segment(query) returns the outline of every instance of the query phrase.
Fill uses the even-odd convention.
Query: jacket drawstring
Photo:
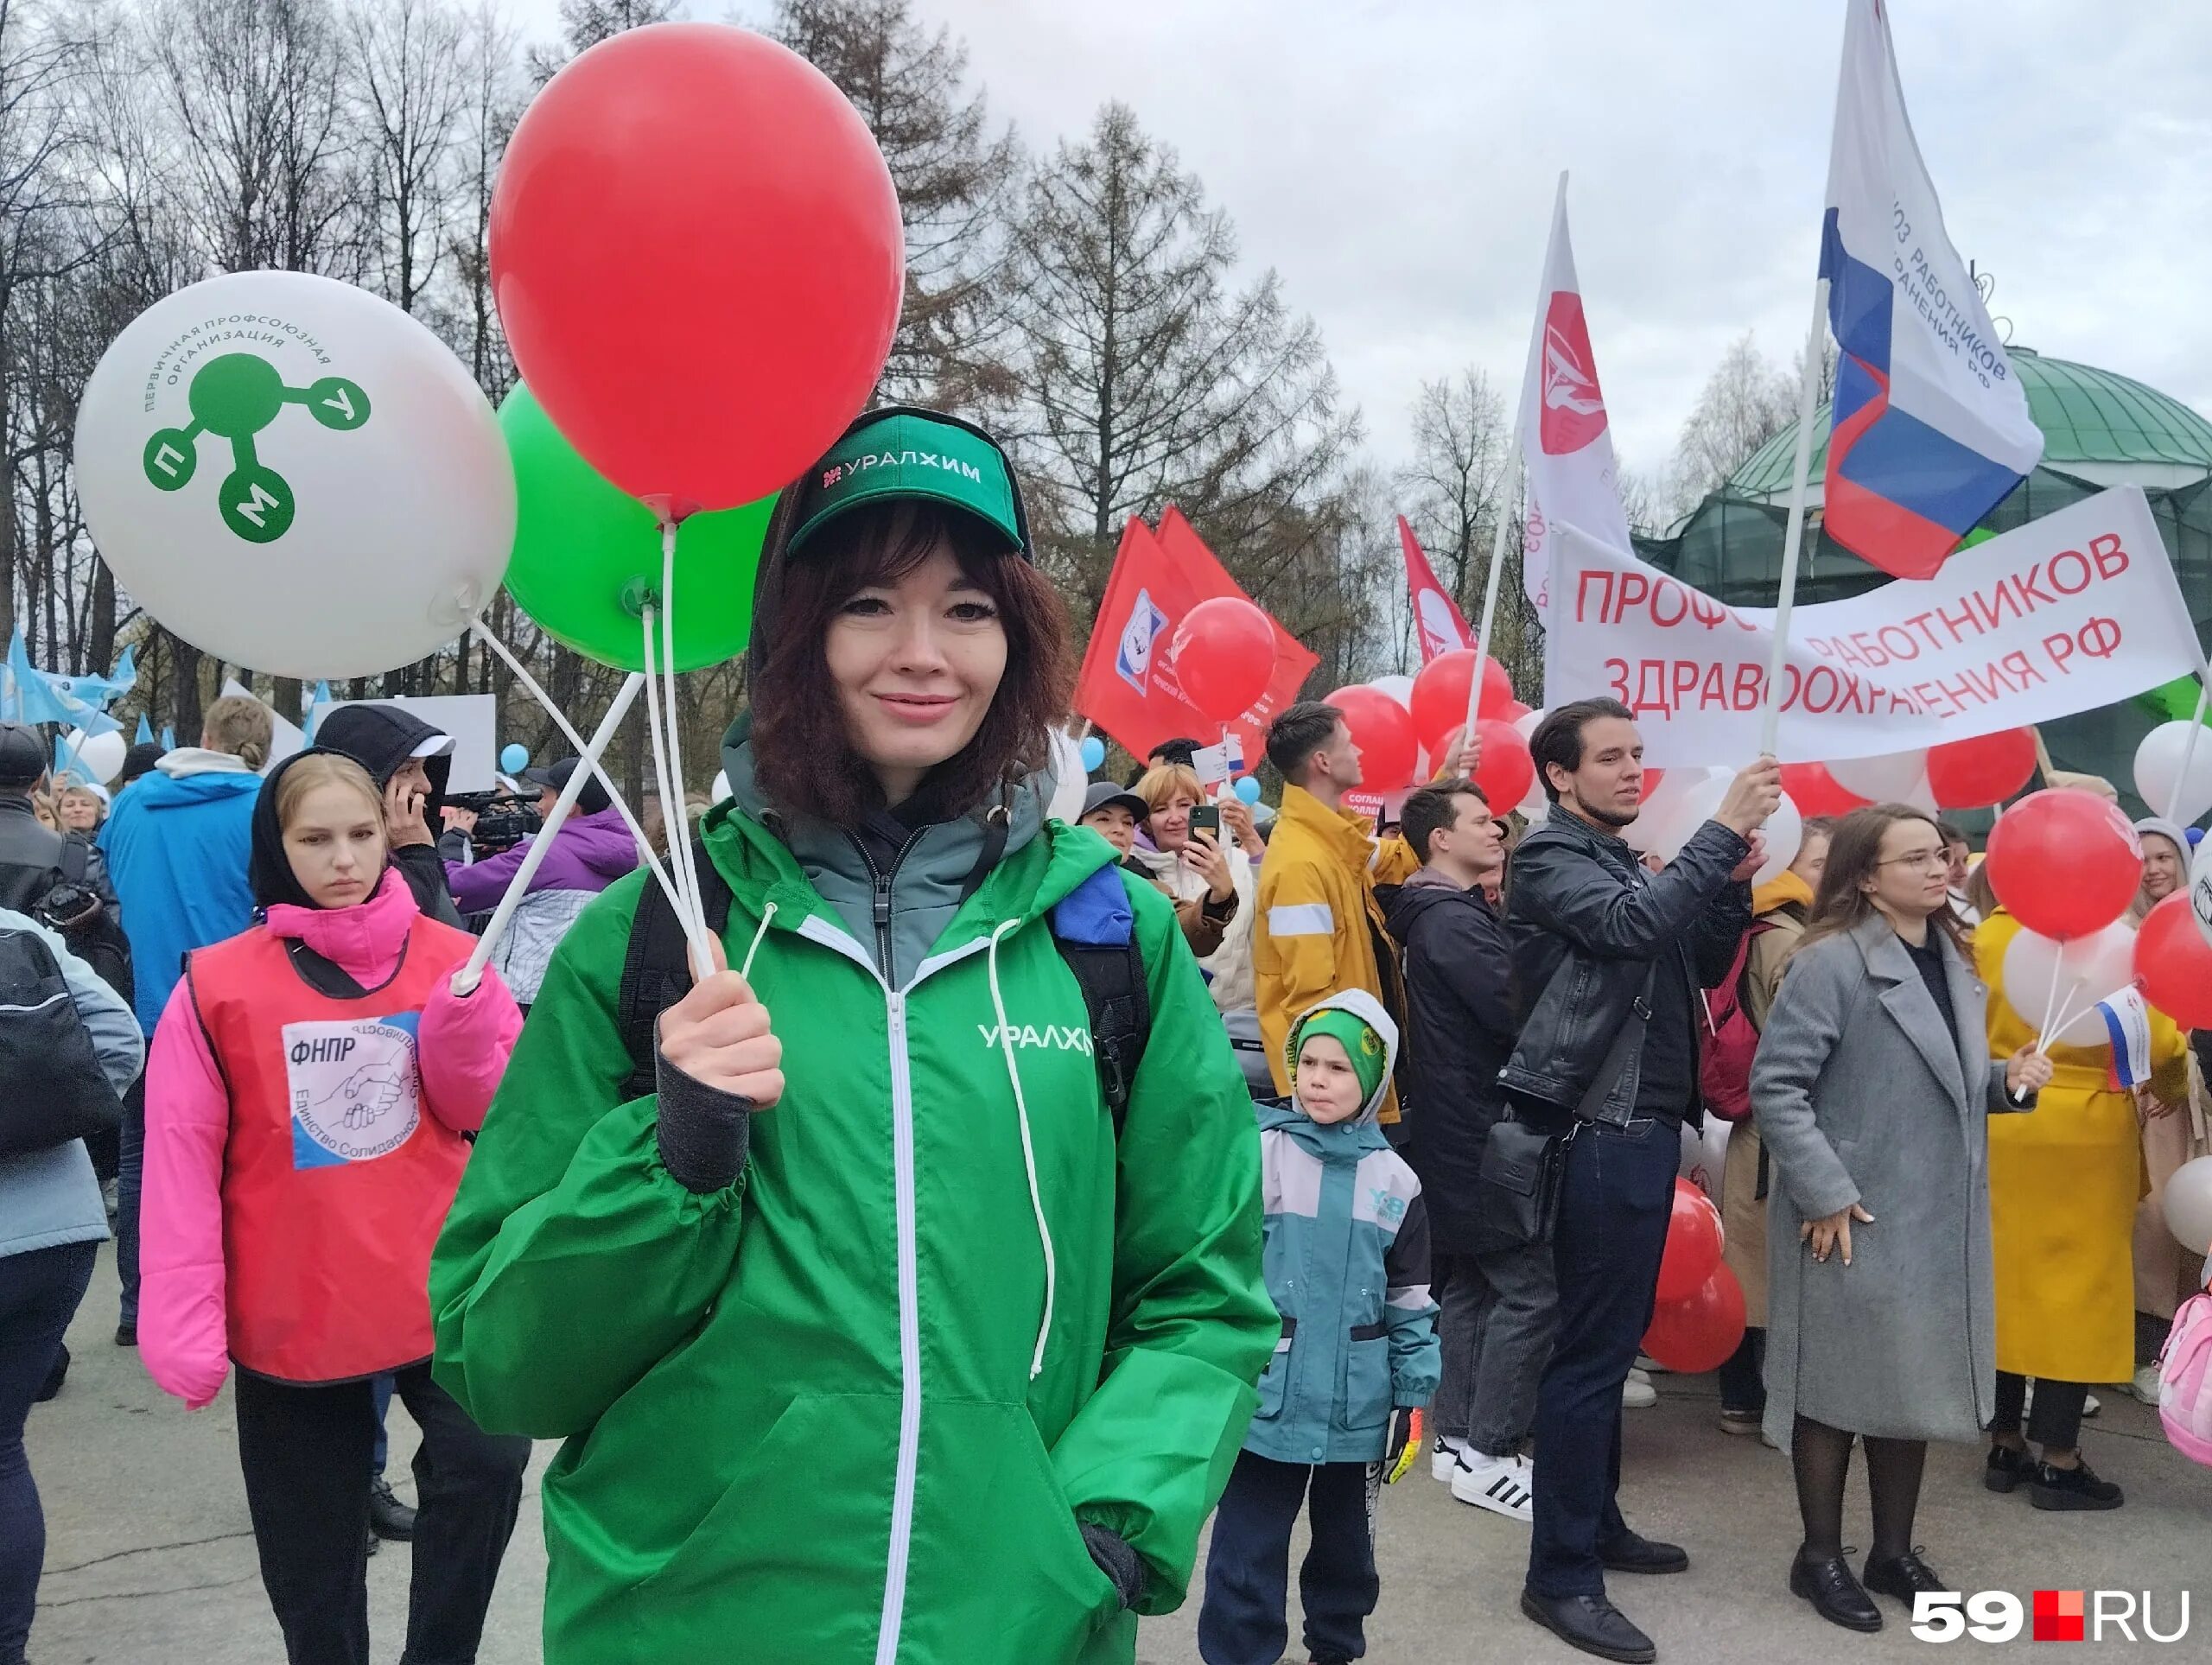
[[[752,939],[740,970],[740,975],[749,983],[753,963],[761,944],[777,912],[777,905],[772,900],[766,904],[762,918]]]
[[[1053,1315],[1056,1290],[1056,1265],[1054,1247],[1042,1205],[1029,1120],[998,969],[998,950],[1001,939],[1021,923],[1018,918],[1003,922],[991,935],[987,963],[988,983],[1015,1103],[1030,1196],[1045,1263],[1046,1296],[1028,1377],[1033,1381],[1041,1372]]]

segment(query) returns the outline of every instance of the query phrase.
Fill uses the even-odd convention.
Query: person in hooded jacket
[[[614,881],[639,868],[640,859],[636,840],[602,785],[594,778],[582,790],[496,950],[494,961],[525,1011],[535,1002],[554,952],[589,902]],[[483,861],[445,863],[454,899],[465,913],[474,914],[495,909],[537,834]],[[547,818],[581,760],[569,757],[543,769],[527,770],[521,778],[539,789],[538,813]]]
[[[365,769],[383,793],[392,865],[406,882],[423,913],[455,927],[463,925],[437,846],[442,799],[450,777],[454,740],[398,706],[383,702],[341,705],[316,725],[315,744],[351,758]]]
[[[1306,1649],[1315,1665],[1344,1665],[1365,1653],[1363,1626],[1380,1594],[1374,1558],[1374,1515],[1382,1475],[1407,1453],[1440,1375],[1435,1306],[1429,1294],[1429,1230],[1421,1182],[1384,1138],[1377,1120],[1397,1050],[1397,1029],[1379,1002],[1362,989],[1324,998],[1295,1020],[1288,1043],[1292,1094],[1255,1106],[1261,1133],[1267,1285],[1281,1316],[1281,1336],[1259,1385],[1260,1403],[1214,1521],[1198,1640],[1205,1665],[1275,1665],[1287,1641],[1287,1552],[1300,1509],[1308,1515],[1311,1544],[1300,1573]]]
[[[174,749],[118,798],[99,837],[131,950],[134,1009],[149,1043],[174,989],[185,954],[234,935],[251,924],[254,903],[248,876],[254,808],[272,742],[273,713],[250,696],[225,696],[207,708],[200,747]],[[117,1344],[136,1345],[140,1286],[138,1238],[145,1119],[143,1098],[151,1084],[142,1080],[125,1100],[118,1187],[117,1269],[122,1287]]]
[[[1432,1278],[1439,1303],[1443,1374],[1433,1409],[1432,1471],[1459,1500],[1527,1524],[1532,1514],[1531,1466],[1522,1452],[1534,1421],[1537,1384],[1551,1346],[1556,1293],[1548,1249],[1525,1245],[1479,1256],[1478,1181],[1490,1130],[1507,1110],[1497,1077],[1511,1052],[1519,1025],[1510,941],[1484,887],[1496,884],[1505,865],[1503,829],[1473,782],[1459,778],[1424,788],[1408,798],[1401,811],[1403,836],[1423,864],[1386,902],[1391,934],[1401,944],[1409,1020],[1408,1084],[1415,1136],[1407,1153],[1421,1178],[1431,1221]]]
[[[466,995],[451,987],[475,939],[424,916],[389,857],[381,791],[352,759],[313,747],[272,771],[254,807],[252,883],[262,920],[225,943],[194,951],[156,1031],[148,1075],[141,1351],[156,1383],[196,1410],[213,1401],[233,1363],[239,1457],[263,1579],[293,1665],[367,1665],[366,1574],[374,1376],[389,1371],[423,1436],[413,1465],[419,1494],[405,1665],[474,1661],[499,1564],[518,1511],[528,1441],[486,1435],[431,1377],[428,1268],[435,1240],[521,1023],[514,1001],[492,971]]]
[[[764,1665],[1104,1665],[1134,1660],[1137,1618],[1182,1601],[1201,1528],[1233,1464],[1280,1322],[1262,1277],[1257,1131],[1220,1024],[1166,900],[1090,831],[1051,822],[1050,732],[1065,713],[1073,673],[1062,605],[1036,567],[1010,465],[980,429],[930,411],[872,411],[782,497],[764,542],[749,669],[753,720],[732,728],[721,757],[732,794],[705,817],[702,879],[729,896],[716,970],[662,1013],[643,1094],[623,1020],[626,966],[646,874],[613,886],[561,944],[432,1265],[440,1376],[486,1426],[569,1442],[545,1476],[546,1660],[556,1665],[709,1659]],[[1119,1113],[1106,1096],[1065,943],[1128,940],[1133,923],[1151,1014],[1147,1041]]]

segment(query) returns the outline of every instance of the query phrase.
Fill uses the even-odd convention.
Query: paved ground
[[[29,1446],[49,1513],[49,1550],[31,1657],[39,1665],[282,1665],[282,1649],[260,1586],[237,1467],[229,1395],[192,1417],[154,1390],[133,1354],[113,1348],[114,1286],[107,1255],[70,1339],[78,1359],[64,1395],[32,1414]],[[1625,1508],[1634,1525],[1689,1546],[1694,1566],[1684,1578],[1615,1581],[1614,1595],[1675,1662],[1903,1661],[1929,1653],[1897,1614],[1880,1636],[1853,1636],[1823,1625],[1783,1589],[1783,1573],[1799,1536],[1785,1458],[1753,1441],[1719,1434],[1711,1380],[1661,1378],[1661,1406],[1629,1417]],[[2171,1630],[2189,1592],[2191,1635],[2172,1649],[2113,1643],[2090,1654],[2212,1658],[2212,1477],[2170,1449],[2150,1411],[2112,1393],[2088,1443],[2092,1463],[2128,1487],[2129,1504],[2112,1516],[2055,1516],[1980,1489],[1978,1451],[1940,1446],[1932,1456],[1920,1533],[1931,1560],[1966,1589],[2118,1588],[2151,1592],[2158,1627]],[[1370,1629],[1370,1659],[1443,1665],[1580,1659],[1530,1626],[1515,1609],[1527,1540],[1522,1528],[1454,1503],[1420,1470],[1386,1495],[1381,1524],[1382,1605]],[[537,1618],[544,1563],[533,1483],[494,1608],[481,1665],[521,1665],[538,1659]],[[404,1628],[409,1552],[390,1546],[370,1564],[377,1659],[396,1659]],[[1144,1625],[1139,1654],[1147,1665],[1195,1665],[1195,1601],[1179,1614]],[[403,1481],[414,1430],[395,1406],[393,1475]],[[1864,1534],[1864,1491],[1855,1486],[1851,1516]],[[1960,1643],[1974,1657],[1988,1644]]]

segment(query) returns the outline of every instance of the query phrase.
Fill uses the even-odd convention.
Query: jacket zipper
[[[892,903],[896,874],[906,858],[924,835],[918,831],[911,834],[897,852],[888,872],[879,870],[864,842],[856,836],[848,835],[870,874],[873,890],[872,912],[880,976],[887,988],[893,986],[896,970],[892,963]]]

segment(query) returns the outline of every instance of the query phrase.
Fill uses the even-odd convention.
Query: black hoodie
[[[422,744],[442,732],[397,706],[371,703],[344,706],[325,716],[317,726],[315,748],[342,754],[362,765],[381,791]],[[391,860],[407,882],[422,913],[459,928],[464,925],[447,882],[444,864],[434,842],[394,848]],[[452,765],[449,753],[423,759],[431,789],[423,810],[435,842]]]
[[[351,755],[318,744],[287,757],[270,771],[256,799],[251,825],[249,882],[257,910],[283,905],[318,910],[321,907],[302,887],[290,867],[284,846],[277,807],[279,785],[284,775],[303,759],[321,755]]]

